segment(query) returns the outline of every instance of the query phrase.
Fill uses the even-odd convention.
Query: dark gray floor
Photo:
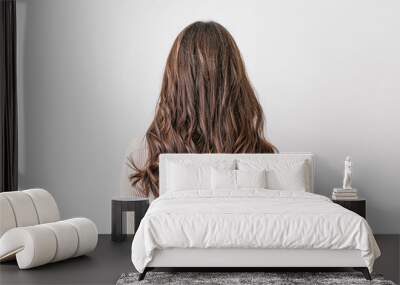
[[[88,256],[85,256],[28,270],[19,270],[15,262],[0,264],[0,285],[13,284],[114,284],[122,273],[126,272],[135,271],[130,260],[130,251],[131,239],[120,243],[113,243],[109,235],[100,235],[99,242],[96,250]],[[382,256],[376,261],[375,268],[375,272],[384,274],[385,278],[393,281],[399,284],[400,274],[400,235],[377,235],[376,238],[382,252]]]
[[[130,260],[130,251],[131,241],[126,241],[118,243],[112,242],[110,235],[100,235],[96,250],[87,256],[83,256],[27,270],[19,270],[15,262],[11,262],[0,264],[0,285],[17,284],[115,284],[122,273],[135,270]]]
[[[400,235],[375,235],[376,239],[381,251],[381,257],[376,260],[374,267],[374,271],[383,274],[385,278],[393,281],[398,285],[400,282]]]

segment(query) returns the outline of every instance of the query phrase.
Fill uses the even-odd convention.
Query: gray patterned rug
[[[348,285],[346,284],[391,285],[396,285],[392,281],[386,280],[380,275],[372,275],[373,281],[366,280],[360,272],[320,272],[316,273],[308,272],[222,272],[148,272],[144,280],[138,282],[138,273],[134,273],[122,274],[115,285],[136,285],[155,284],[159,285],[170,284],[174,285],[195,284],[231,285],[238,284],[259,284],[276,285],[280,284],[284,285],[311,284]]]

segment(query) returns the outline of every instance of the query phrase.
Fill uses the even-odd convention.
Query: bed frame
[[[172,249],[156,250],[152,260],[140,275],[139,280],[143,279],[148,271],[158,268],[169,269],[173,268],[190,269],[213,271],[213,268],[231,271],[252,271],[256,270],[261,271],[277,269],[288,271],[301,268],[319,269],[351,268],[362,272],[367,281],[372,279],[359,250],[291,249],[239,249],[235,248],[223,249],[216,249],[170,248]]]
[[[190,248],[170,248],[170,249],[155,250],[152,261],[148,264],[143,273],[139,274],[139,280],[143,280],[148,271],[156,269],[191,269],[211,271],[223,268],[229,271],[252,271],[256,270],[261,271],[284,268],[287,271],[298,269],[307,269],[324,268],[328,269],[341,268],[352,268],[363,273],[364,277],[368,280],[372,279],[359,250],[340,250],[318,249],[277,249],[217,248],[204,249]],[[245,158],[255,158],[261,156],[273,159],[303,159],[309,163],[309,171],[308,175],[309,187],[308,191],[313,192],[314,188],[314,182],[315,162],[311,153],[287,153],[285,154],[160,154],[160,161],[159,171],[160,179],[160,194],[165,193],[167,176],[165,166],[167,160],[183,159],[198,160],[230,159]]]

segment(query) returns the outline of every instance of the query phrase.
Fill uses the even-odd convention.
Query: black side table
[[[126,234],[122,234],[123,224],[123,213],[127,211],[135,211],[135,233],[138,228],[140,223],[146,212],[149,206],[149,202],[148,198],[142,198],[122,197],[112,198],[112,241],[122,241],[126,239]]]
[[[365,199],[347,200],[337,200],[333,199],[332,201],[337,204],[341,205],[343,207],[356,213],[361,216],[361,217],[366,218],[366,201]]]

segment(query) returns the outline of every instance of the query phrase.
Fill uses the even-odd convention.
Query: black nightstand
[[[135,211],[135,231],[138,229],[139,225],[147,210],[149,206],[149,200],[146,198],[144,198],[118,197],[120,198],[112,198],[112,241],[122,241],[126,239],[126,235],[122,233],[123,223],[123,213],[127,211]]]
[[[366,201],[365,199],[347,200],[335,200],[333,199],[332,201],[337,204],[341,205],[343,207],[356,213],[361,216],[361,217],[366,218]]]

